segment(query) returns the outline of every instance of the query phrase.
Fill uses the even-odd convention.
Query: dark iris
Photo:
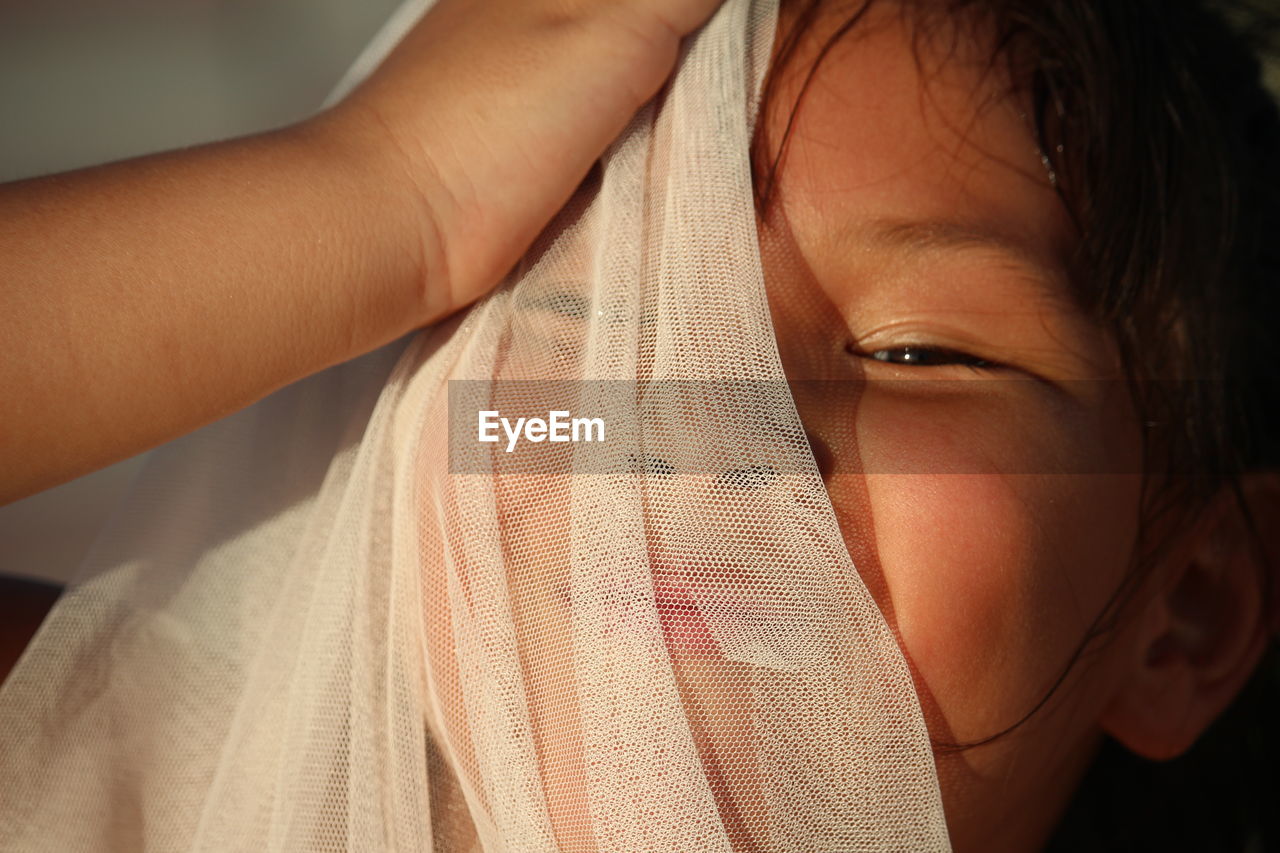
[[[883,362],[901,365],[916,366],[931,366],[960,365],[978,368],[996,367],[995,363],[958,351],[942,348],[911,346],[905,346],[874,351],[869,354],[872,359]]]
[[[573,319],[581,319],[586,317],[590,311],[591,303],[590,299],[581,295],[565,290],[555,290],[534,300],[534,308],[558,314]]]

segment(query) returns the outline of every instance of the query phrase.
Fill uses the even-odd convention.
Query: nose
[[[806,428],[804,431],[813,457],[824,482],[829,480],[835,468],[835,458],[830,446],[815,433]]]

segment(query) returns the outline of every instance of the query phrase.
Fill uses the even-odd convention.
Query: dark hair
[[[1269,368],[1280,358],[1280,339],[1265,322],[1280,315],[1280,296],[1274,286],[1280,267],[1280,131],[1280,112],[1264,87],[1256,52],[1280,40],[1280,14],[1248,0],[1218,2],[1241,29],[1235,33],[1222,16],[1191,0],[902,0],[918,21],[918,35],[938,16],[967,19],[994,40],[993,66],[1004,63],[1014,83],[1031,97],[1037,141],[1078,234],[1075,293],[1084,308],[1114,331],[1146,422],[1158,431],[1149,470],[1179,474],[1180,498],[1208,497],[1239,472],[1280,464],[1280,444],[1269,422],[1280,387]],[[802,9],[784,37],[763,92],[766,105],[775,97],[779,76],[824,0],[796,0]],[[763,132],[756,137],[757,203],[763,213],[774,198],[775,176],[786,149],[789,126],[776,150],[766,152]],[[827,41],[810,72],[810,79],[830,48],[848,33],[876,0],[864,0]]]
[[[1078,302],[1115,336],[1145,433],[1143,532],[1177,522],[1226,488],[1239,492],[1240,474],[1280,466],[1275,416],[1280,409],[1280,112],[1263,85],[1259,53],[1274,53],[1280,26],[1280,10],[1259,0],[1222,0],[1211,7],[1195,0],[900,0],[921,38],[932,20],[964,21],[978,29],[950,28],[956,39],[978,31],[992,42],[991,68],[1007,72],[1016,94],[1027,102],[1042,156],[1079,236],[1072,277]],[[1280,804],[1272,763],[1280,754],[1265,723],[1280,718],[1280,667],[1274,650],[1232,711],[1185,757],[1158,770],[1109,746],[1084,785],[1067,825],[1098,829],[1098,790],[1122,791],[1128,805],[1142,792],[1169,798],[1185,788],[1153,782],[1197,775],[1218,792],[1231,791],[1239,808],[1208,812],[1184,803],[1180,815],[1204,815],[1211,823],[1194,840],[1186,820],[1172,841],[1176,849],[1239,850],[1266,810],[1252,810],[1233,834],[1213,822],[1238,816],[1251,795],[1271,795],[1258,803]],[[943,749],[971,748],[1007,734],[1044,706],[1091,643],[1106,635],[1126,600],[1158,556],[1161,543],[1144,536],[1131,570],[1042,701],[1006,730],[969,744],[934,744]],[[799,0],[793,25],[783,36],[765,86],[763,115],[775,96],[779,69],[785,66],[824,2]],[[753,151],[757,172],[757,207],[766,216],[791,128],[789,124],[775,150],[759,129]],[[850,31],[875,0],[865,0],[829,35],[809,72],[809,81],[832,46]],[[1249,737],[1271,745],[1249,770],[1238,747]],[[1112,847],[1095,831],[1088,849],[1131,849],[1116,835]],[[1149,834],[1126,837],[1141,847],[1168,849]],[[1180,808],[1173,800],[1153,800],[1161,809]],[[1280,845],[1273,822],[1264,837]],[[1204,777],[1219,772],[1233,784]],[[790,117],[802,104],[806,81]],[[1263,588],[1273,596],[1269,571]]]

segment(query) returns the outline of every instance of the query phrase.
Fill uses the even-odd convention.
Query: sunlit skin
[[[856,566],[895,630],[911,664],[932,738],[950,744],[983,740],[1020,721],[1045,696],[1132,565],[1139,529],[1139,431],[1112,341],[1072,300],[1067,263],[1075,235],[1039,153],[1021,100],[990,63],[990,48],[974,30],[936,23],[913,45],[913,25],[895,4],[880,3],[827,55],[798,109],[777,180],[778,194],[760,233],[780,349],[790,379],[842,380],[843,396],[797,381],[794,391]],[[1011,733],[990,744],[937,757],[949,828],[956,850],[1031,850],[1043,844],[1105,731],[1156,758],[1178,753],[1194,735],[1184,731],[1161,739],[1133,685],[1153,675],[1148,645],[1173,618],[1159,596],[1186,561],[1189,546],[1174,546],[1169,568],[1143,590],[1106,642],[1094,643],[1045,707]],[[769,152],[775,152],[817,47],[850,10],[842,7],[819,18],[800,46],[765,118]],[[1201,720],[1206,712],[1197,713],[1173,707],[1163,712]],[[922,354],[937,364],[911,363]]]

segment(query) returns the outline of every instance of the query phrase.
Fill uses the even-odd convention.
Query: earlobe
[[[1227,708],[1251,675],[1275,630],[1275,606],[1277,534],[1280,530],[1280,477],[1259,473],[1242,479],[1243,509],[1234,491],[1224,490],[1205,510],[1199,522],[1159,568],[1137,621],[1127,672],[1122,672],[1114,698],[1100,720],[1105,731],[1138,755],[1157,760],[1174,758],[1189,748],[1206,728]]]
[[[1162,602],[1151,602],[1138,631],[1138,640],[1128,666],[1121,672],[1116,692],[1100,719],[1103,730],[1133,753],[1154,760],[1164,760],[1181,755],[1199,733],[1191,714],[1197,692],[1193,669],[1189,666],[1175,627],[1170,623]]]

